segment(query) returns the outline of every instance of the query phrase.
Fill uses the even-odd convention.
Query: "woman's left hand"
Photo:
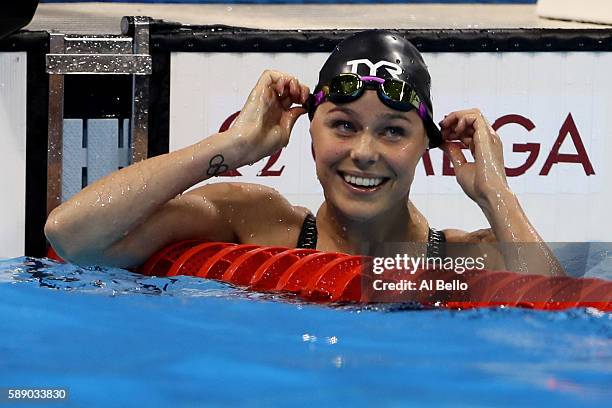
[[[444,141],[440,147],[452,162],[457,180],[465,193],[473,200],[482,207],[491,204],[492,200],[501,193],[510,191],[506,178],[503,156],[502,142],[497,134],[478,109],[470,109],[450,113],[440,123],[442,133]],[[463,153],[462,146],[470,149],[474,158],[474,162],[468,162]]]

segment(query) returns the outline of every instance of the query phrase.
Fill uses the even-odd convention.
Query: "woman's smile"
[[[379,176],[372,176],[355,172],[338,171],[338,175],[341,179],[344,185],[349,192],[359,195],[370,195],[379,192],[387,183],[390,179],[389,177]]]

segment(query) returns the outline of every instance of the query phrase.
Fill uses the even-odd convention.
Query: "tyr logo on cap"
[[[359,64],[366,64],[369,68],[369,76],[377,76],[377,72],[379,68],[384,66],[389,74],[396,79],[400,79],[399,75],[402,73],[402,68],[398,65],[394,63],[387,61],[380,61],[374,64],[370,60],[366,59],[357,59],[355,60],[347,61],[347,65],[351,67],[351,73],[358,74],[358,70]]]

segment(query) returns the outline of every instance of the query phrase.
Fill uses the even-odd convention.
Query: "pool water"
[[[609,407],[612,400],[612,314],[590,309],[550,312],[515,309],[490,309],[463,311],[415,310],[407,306],[363,307],[334,307],[309,304],[252,293],[217,282],[190,277],[152,278],[118,269],[57,264],[49,260],[24,257],[0,261],[0,387],[64,387],[69,389],[69,401],[48,406],[98,407],[123,406],[168,406],[179,407],[240,405],[327,406],[513,406]]]

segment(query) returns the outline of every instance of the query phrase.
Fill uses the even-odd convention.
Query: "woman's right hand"
[[[252,163],[271,155],[288,144],[291,131],[297,119],[307,111],[301,106],[291,108],[293,104],[304,104],[309,96],[309,88],[300,84],[298,79],[285,73],[266,69],[262,74],[249,96],[239,115],[228,130],[236,139],[238,143],[247,143],[245,163]]]

